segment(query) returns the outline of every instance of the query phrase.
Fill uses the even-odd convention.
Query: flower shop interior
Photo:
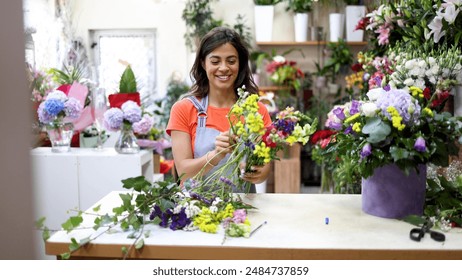
[[[462,239],[462,16],[462,1],[435,0],[370,1],[290,0],[268,1],[236,0],[24,0],[1,4],[0,29],[7,42],[2,43],[1,83],[6,87],[1,102],[2,127],[7,131],[2,138],[1,177],[6,179],[0,200],[2,222],[8,230],[2,231],[0,259],[56,259],[58,246],[50,244],[45,255],[44,224],[29,234],[32,221],[45,217],[47,226],[57,229],[69,217],[68,209],[86,210],[113,191],[123,191],[126,184],[140,182],[122,180],[141,176],[151,183],[177,180],[169,135],[165,132],[172,105],[191,89],[190,70],[194,63],[198,40],[215,26],[227,26],[238,32],[249,48],[252,76],[259,89],[258,100],[265,105],[273,121],[277,121],[288,106],[310,121],[299,129],[306,133],[303,139],[281,146],[270,163],[269,177],[255,186],[257,194],[298,196],[322,209],[330,205],[329,197],[359,197],[356,214],[371,221],[371,225],[382,227],[380,223],[401,222],[395,228],[421,227],[421,235],[431,228],[446,237],[446,248],[431,244],[418,249],[412,234],[390,250],[403,255],[395,255],[383,248],[362,247],[344,251],[337,258],[368,258],[361,250],[377,250],[371,258],[417,258],[410,252],[425,249],[433,253],[430,258],[462,258]],[[108,130],[106,114],[123,96],[133,103],[135,96],[144,117],[131,125]],[[270,230],[270,220],[247,227],[225,227],[225,236],[251,236],[256,231]],[[69,127],[46,109],[56,106],[55,100],[66,103],[60,109],[65,118],[74,118]],[[257,244],[252,250],[243,248],[244,258],[258,258],[256,252],[270,252],[264,245]],[[322,224],[334,228],[339,209],[322,215]],[[92,257],[90,253],[70,249],[69,256]],[[399,186],[394,194],[383,194],[383,185]],[[317,252],[312,258],[332,258],[315,244]],[[282,253],[279,258],[309,258],[303,253],[291,255]],[[228,258],[220,251],[213,251],[207,258]],[[282,242],[275,252],[292,247],[291,243]],[[313,253],[309,243],[300,252]],[[64,237],[53,235],[56,245]],[[260,253],[265,258],[276,257],[272,254]],[[176,258],[157,254],[154,258]],[[159,223],[174,223],[172,218]],[[261,213],[251,217],[259,221]],[[156,214],[162,220],[163,210]],[[232,219],[239,218],[237,209]],[[326,245],[328,250],[338,245]],[[390,195],[399,197],[385,200]]]

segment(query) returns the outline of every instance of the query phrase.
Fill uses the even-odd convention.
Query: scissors
[[[426,221],[422,226],[421,228],[415,228],[411,229],[410,234],[410,239],[411,239],[418,242],[425,236],[425,233],[429,233],[431,238],[434,240],[438,242],[444,242],[445,240],[445,235],[442,233],[431,230],[431,229],[433,225],[430,221]]]

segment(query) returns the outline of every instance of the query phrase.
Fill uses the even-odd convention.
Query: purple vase
[[[373,175],[366,179],[362,178],[362,210],[366,213],[376,216],[386,218],[394,218],[399,219],[409,215],[422,215],[425,201],[426,185],[426,165],[420,165],[418,174],[413,168],[408,177],[398,166],[391,164],[385,166],[375,169]]]

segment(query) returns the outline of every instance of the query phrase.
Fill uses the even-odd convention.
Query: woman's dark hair
[[[190,77],[194,82],[190,90],[191,94],[203,98],[209,93],[209,83],[206,72],[202,65],[207,55],[217,48],[229,42],[237,51],[239,60],[239,69],[238,76],[235,82],[234,88],[237,95],[237,89],[245,85],[246,91],[253,93],[258,93],[258,88],[253,79],[251,70],[249,64],[249,51],[237,32],[227,27],[216,27],[211,30],[201,39],[194,63],[190,72]]]

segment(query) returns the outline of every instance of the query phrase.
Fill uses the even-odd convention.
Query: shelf
[[[330,42],[324,41],[310,41],[302,42],[282,41],[271,41],[269,42],[257,42],[255,43],[259,46],[310,46],[325,45]],[[354,46],[366,46],[368,42],[362,41],[364,42],[347,42],[346,41],[347,45]]]

